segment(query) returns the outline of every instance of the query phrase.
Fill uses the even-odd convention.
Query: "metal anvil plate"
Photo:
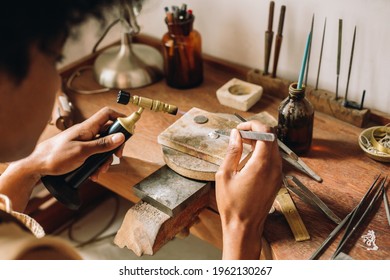
[[[185,208],[190,203],[204,194],[209,190],[209,182],[197,181],[183,177],[175,172],[165,165],[154,173],[133,187],[135,194],[144,201],[148,203],[172,217]]]

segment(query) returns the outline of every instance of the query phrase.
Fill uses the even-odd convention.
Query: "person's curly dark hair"
[[[29,48],[32,43],[36,42],[42,51],[48,53],[53,43],[61,38],[65,38],[74,26],[78,25],[90,16],[98,18],[103,18],[103,8],[114,4],[117,0],[7,0],[2,2],[0,9],[0,71],[5,72],[16,81],[20,81],[27,75],[29,64]]]

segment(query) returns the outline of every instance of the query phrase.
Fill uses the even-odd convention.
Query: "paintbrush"
[[[342,40],[342,19],[339,19],[338,37],[338,42],[337,59],[337,68],[336,73],[337,77],[336,82],[336,100],[338,100],[338,87],[339,83],[340,65],[341,54]]]
[[[297,88],[298,90],[302,89],[302,83],[306,66],[306,65],[308,58],[308,52],[309,46],[311,42],[311,32],[310,32],[307,38],[306,46],[305,47],[304,56],[303,56],[301,68],[298,80]]]
[[[347,107],[348,101],[348,93],[350,77],[352,65],[353,59],[354,50],[356,35],[356,27],[355,25],[354,31],[352,45],[351,53],[350,58],[349,68],[348,72],[347,83],[346,88],[345,99],[343,103],[344,106]]]
[[[272,73],[272,77],[275,78],[276,76],[277,66],[283,37],[282,34],[283,30],[286,7],[286,6],[283,5],[281,8],[280,16],[279,20],[278,31],[276,37],[275,45],[274,58],[273,69]]]
[[[273,24],[274,6],[274,1],[271,1],[270,4],[269,9],[268,28],[266,32],[265,33],[265,53],[264,70],[263,74],[266,75],[268,74],[268,70],[271,53],[272,44],[273,38],[273,33],[272,28]]]
[[[326,28],[326,17],[325,19],[323,31],[321,46],[319,61],[317,76],[315,90],[319,89],[318,88],[318,85],[319,81],[320,71],[322,59],[323,49],[325,36]]]
[[[306,73],[305,82],[305,86],[307,85],[307,81],[309,72],[309,67],[310,57],[311,51],[312,39],[311,40],[309,46],[308,53],[307,64]],[[311,34],[311,37],[313,37],[314,18],[315,17],[313,13],[313,15],[312,18],[310,34]]]

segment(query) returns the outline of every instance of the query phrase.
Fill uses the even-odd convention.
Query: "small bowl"
[[[365,152],[367,156],[377,161],[384,162],[390,162],[390,155],[386,155],[378,154],[368,149],[368,144],[365,138],[369,141],[371,141],[372,135],[372,131],[376,129],[382,127],[380,126],[374,126],[376,127],[371,127],[361,132],[358,140],[360,148]]]

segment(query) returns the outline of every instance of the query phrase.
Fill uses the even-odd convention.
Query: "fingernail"
[[[123,142],[124,138],[122,133],[117,133],[112,136],[112,141],[114,144],[118,144]]]

